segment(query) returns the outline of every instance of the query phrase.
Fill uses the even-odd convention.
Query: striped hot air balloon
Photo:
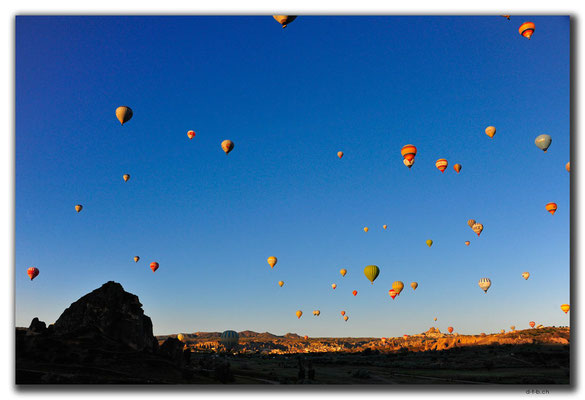
[[[410,144],[409,144],[402,147],[401,154],[405,160],[411,161],[413,160],[417,153],[417,149],[414,145]]]
[[[29,277],[31,281],[39,275],[39,271],[38,268],[34,267],[31,267],[27,269],[27,274]]]
[[[545,206],[547,211],[552,214],[553,216],[557,209],[557,204],[555,203],[549,203]]]
[[[530,40],[530,39],[533,34],[535,30],[535,24],[531,22],[524,22],[519,28],[519,33],[523,36]]]
[[[272,268],[276,265],[277,261],[277,258],[273,256],[269,257],[268,257],[267,261],[271,268]]]
[[[481,278],[478,283],[478,284],[482,290],[484,290],[485,293],[487,293],[487,291],[491,286],[491,282],[489,278]]]
[[[394,289],[390,289],[389,292],[390,297],[394,300],[395,298],[398,294]]]
[[[220,336],[220,342],[227,350],[231,350],[237,347],[239,341],[239,337],[238,333],[232,330],[225,330]]]
[[[445,159],[438,159],[436,162],[436,167],[443,173],[447,167],[448,165],[448,161]]]

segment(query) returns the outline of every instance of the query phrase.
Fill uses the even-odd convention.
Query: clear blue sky
[[[514,326],[527,329],[530,319],[545,325],[568,325],[568,318],[558,306],[569,301],[570,174],[564,169],[570,153],[570,19],[562,16],[462,17],[300,17],[283,30],[270,16],[208,17],[16,17],[16,203],[15,264],[16,326],[28,326],[33,316],[52,324],[70,303],[111,279],[139,297],[158,334],[233,329],[329,336],[394,336],[419,333],[434,325],[444,331],[450,324],[460,333],[494,332]],[[403,166],[400,147],[411,142],[419,149],[412,171]],[[122,127],[114,115],[117,106],[130,105],[134,118]],[[372,286],[362,273],[367,264],[378,264],[382,272]],[[549,133],[554,141],[546,154],[534,145],[535,136]],[[520,23],[529,20],[537,25],[531,41],[517,34]],[[404,281],[405,290],[394,302],[387,294],[394,280]],[[479,239],[466,224],[471,217],[485,225]],[[220,148],[223,139],[232,139],[236,147],[227,157]],[[443,175],[434,167],[437,158],[447,158],[450,165]],[[476,282],[488,276],[493,285],[485,295]],[[32,283],[25,272],[32,265],[41,273]],[[544,209],[547,202],[556,202],[559,208],[553,217]],[[493,140],[483,133],[488,124],[498,127]],[[272,270],[265,259],[274,254],[280,260]],[[161,263],[156,274],[147,267],[152,260]],[[190,128],[198,133],[192,141],[186,137]],[[451,168],[456,162],[463,166],[459,175]],[[420,283],[415,293],[408,285],[413,281]],[[73,208],[78,203],[85,207],[79,215]],[[520,275],[526,270],[532,274],[527,282]],[[294,314],[299,308],[305,313],[299,321]],[[322,310],[319,318],[311,316],[314,309]],[[351,318],[343,322],[341,309]],[[349,270],[342,279],[339,268]],[[123,173],[132,175],[124,184]]]

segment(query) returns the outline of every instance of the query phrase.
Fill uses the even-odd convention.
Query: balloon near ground
[[[133,112],[131,108],[127,106],[121,106],[116,109],[116,116],[119,121],[122,125],[129,121],[132,117],[133,116]]]
[[[239,337],[238,333],[232,330],[225,330],[220,336],[220,344],[224,346],[228,351],[231,350],[235,349],[237,346],[239,341]]]
[[[489,278],[481,278],[478,283],[479,287],[486,293],[491,286],[491,282]]]
[[[233,150],[234,146],[234,143],[230,140],[224,140],[223,142],[222,140],[221,146],[226,155]]]
[[[180,341],[183,341],[184,339],[184,335],[180,333],[177,335],[177,339]]]
[[[485,134],[489,136],[491,138],[493,138],[496,132],[496,128],[493,126],[487,126],[489,127],[485,128]]]
[[[159,268],[159,266],[158,262],[152,262],[150,265],[151,270],[154,272]]]
[[[276,265],[277,261],[277,258],[273,256],[269,257],[268,257],[267,261],[271,268],[272,268]]]
[[[533,328],[534,328],[536,324],[535,323],[534,321],[530,321],[529,324],[530,327]]]
[[[557,204],[555,203],[548,203],[545,207],[548,212],[552,214],[553,216],[557,209]]]
[[[449,326],[448,328],[448,332],[451,334],[453,331],[454,330],[453,327]]]
[[[544,135],[539,135],[535,140],[535,142],[536,146],[545,152],[547,152],[547,151],[550,146],[552,142],[552,139],[550,135],[542,134]]]
[[[27,274],[29,277],[31,281],[39,275],[39,269],[35,267],[31,267],[27,269]]]
[[[373,284],[374,281],[378,276],[380,272],[379,268],[375,265],[369,265],[365,267],[364,272],[365,275],[368,280]]]
[[[282,25],[282,28],[286,28],[288,24],[289,24],[297,18],[297,16],[279,15],[273,15],[273,18]]]
[[[535,30],[535,24],[531,22],[524,22],[519,28],[519,34],[520,34],[530,40]]]

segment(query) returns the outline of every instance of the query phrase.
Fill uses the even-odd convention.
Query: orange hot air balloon
[[[465,241],[465,245],[468,246],[470,245],[470,241]]]
[[[523,36],[530,40],[530,39],[533,34],[535,30],[535,24],[531,22],[524,22],[519,28],[519,33]]]
[[[364,227],[363,229],[365,233],[366,232],[367,233],[369,229],[368,227]]]
[[[284,284],[284,282],[283,281],[279,281],[278,283],[281,288]]]
[[[343,157],[344,153],[341,151],[340,150],[337,154],[337,156],[341,159]]]
[[[468,225],[471,229],[473,226],[476,222],[474,219],[469,219],[467,222]]]
[[[386,230],[387,229],[387,225],[383,225],[383,229]]]
[[[448,165],[448,161],[445,159],[440,159],[436,161],[436,167],[443,173],[447,167]]]
[[[402,147],[401,154],[403,158],[409,161],[412,161],[416,155],[417,154],[417,150],[415,146],[411,144],[409,144]]]
[[[224,140],[223,142],[222,140],[221,146],[226,155],[233,150],[234,146],[234,143],[230,140]]]
[[[39,271],[38,268],[34,267],[31,267],[27,269],[27,273],[31,281],[39,275]]]
[[[344,320],[347,322],[349,318],[348,316],[344,316]]]
[[[131,108],[126,106],[121,106],[116,109],[116,116],[122,125],[127,122],[132,118],[133,114],[133,112]]]
[[[453,327],[449,326],[448,328],[448,332],[451,333],[453,332]]]
[[[82,210],[83,206],[78,204],[78,205],[75,206],[75,209],[78,213]]]
[[[346,269],[341,269],[340,272],[341,275],[344,276],[346,275],[347,271]]]
[[[304,337],[305,340],[308,340],[308,336],[306,334]]]
[[[555,203],[548,203],[546,206],[546,210],[552,214],[553,216],[557,209],[557,204]]]
[[[300,319],[303,313],[301,310],[297,310],[296,313],[297,318]]]
[[[535,322],[534,321],[530,321],[529,324],[531,328],[534,328],[535,324]]]
[[[139,256],[135,256],[134,259],[135,262],[138,262],[140,258]]]
[[[483,230],[483,225],[480,223],[476,223],[472,226],[472,230],[479,236]]]
[[[409,336],[405,334],[403,336],[404,341],[405,340],[407,340]]]
[[[297,16],[279,15],[273,15],[273,18],[277,21],[282,25],[282,28],[286,28],[286,26],[297,18]]]
[[[570,309],[570,305],[568,304],[562,304],[560,307],[562,311],[566,314]]]
[[[151,270],[154,272],[159,268],[159,264],[156,262],[152,262],[150,265]]]
[[[453,167],[456,172],[459,173],[461,169],[461,165],[459,164],[455,164]]]
[[[493,126],[488,126],[485,130],[486,135],[488,135],[492,139],[496,132],[496,128]]]
[[[507,18],[507,20],[510,20],[510,15],[503,15],[501,16]]]
[[[352,292],[353,296],[356,296],[358,292],[355,290]]]
[[[568,172],[570,172],[570,162],[568,162],[565,167]]]
[[[331,285],[332,289],[336,289],[337,285],[335,284],[333,284]]]
[[[396,297],[398,293],[393,289],[389,290],[389,294],[393,300],[394,298],[395,300],[395,296]]]
[[[341,311],[341,315],[344,316],[345,316],[346,312],[345,311]]]
[[[123,177],[124,181],[126,182],[130,179],[130,175],[128,174],[124,174]]]
[[[193,130],[189,130],[187,133],[187,135],[189,139],[193,139],[195,136],[196,135],[194,131]]]
[[[267,261],[268,263],[271,267],[272,269],[275,266],[277,262],[277,258],[273,256],[269,257],[268,257]]]
[[[524,279],[526,280],[530,277],[530,273],[528,272],[524,272],[521,274]]]
[[[417,282],[413,282],[409,285],[411,286],[413,290],[416,290],[418,286],[418,283]]]

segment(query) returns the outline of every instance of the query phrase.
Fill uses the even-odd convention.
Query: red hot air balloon
[[[534,328],[535,324],[536,325],[534,321],[530,321],[529,324],[531,328]]]
[[[193,139],[195,136],[195,132],[193,130],[189,130],[187,133],[187,135],[189,139]]]
[[[341,315],[344,316],[345,316],[346,312],[345,311],[341,311]]]
[[[353,296],[356,296],[358,292],[355,290],[352,292]]]
[[[551,213],[553,216],[557,209],[557,204],[555,203],[547,203],[545,207],[547,211]]]
[[[337,156],[341,159],[343,157],[344,153],[341,151],[340,150],[337,154]]]
[[[27,269],[27,273],[31,281],[37,276],[39,275],[39,270],[35,267],[31,267]]]
[[[447,167],[448,165],[448,161],[445,159],[438,159],[436,162],[436,167],[443,173]]]
[[[393,300],[397,295],[397,292],[393,289],[391,289],[390,291],[389,289],[389,294]]]
[[[449,326],[451,327],[448,327],[448,332],[451,334],[453,331],[453,327]]]
[[[159,268],[159,264],[156,262],[152,262],[150,265],[151,270],[154,272]]]
[[[417,150],[415,146],[410,144],[403,146],[402,151],[401,149],[401,154],[403,158],[409,161],[412,161],[416,155],[417,154]]]
[[[519,33],[523,36],[530,40],[531,37],[535,30],[535,24],[531,22],[524,22],[519,28]]]

